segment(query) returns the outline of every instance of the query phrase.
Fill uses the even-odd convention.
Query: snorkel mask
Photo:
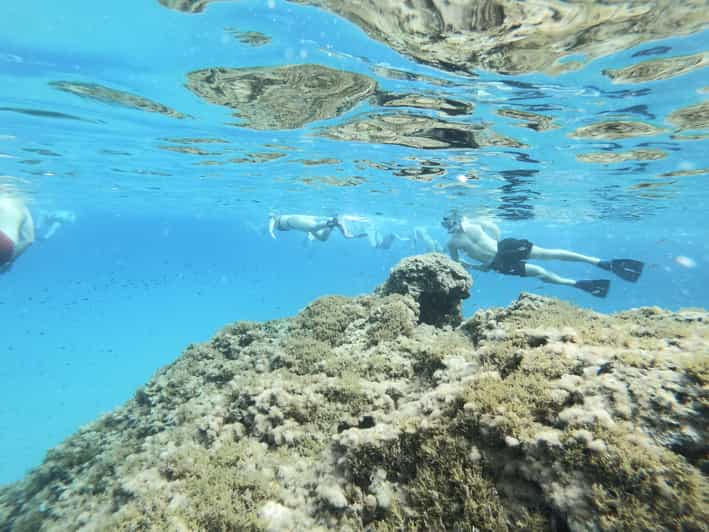
[[[454,210],[447,215],[442,218],[441,224],[449,233],[457,231],[460,227],[461,222],[462,218],[458,212]]]

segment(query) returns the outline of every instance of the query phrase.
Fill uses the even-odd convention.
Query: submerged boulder
[[[462,300],[468,298],[473,282],[472,278],[460,264],[438,252],[404,258],[397,266],[392,269],[387,280],[378,290],[381,295],[398,294],[411,296],[420,306],[420,322],[440,327],[445,325],[458,326],[462,320],[461,306]]]
[[[328,296],[315,301],[294,318],[261,323],[241,322],[229,325],[207,343],[190,345],[175,362],[162,369],[124,405],[86,426],[49,453],[42,464],[17,483],[0,488],[0,530],[453,530],[705,530],[706,523],[709,374],[709,312],[697,310],[674,313],[648,307],[609,316],[584,310],[554,299],[524,294],[509,307],[481,310],[456,328],[431,326],[421,318],[436,307],[422,294],[449,294],[449,301],[459,301],[471,281],[438,255],[403,261],[378,294],[351,298]],[[442,307],[450,320],[452,304]]]

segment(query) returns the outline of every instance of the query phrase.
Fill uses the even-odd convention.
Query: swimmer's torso
[[[27,210],[23,203],[16,198],[4,197],[0,199],[0,230],[17,245],[20,238],[20,229],[25,219],[28,215]]]
[[[471,258],[485,264],[491,263],[497,252],[497,241],[491,237],[477,224],[464,221],[461,223],[462,231],[452,235],[449,246],[454,247],[464,252]]]
[[[277,217],[277,228],[282,231],[294,230],[309,231],[322,223],[322,219],[309,215],[282,215]]]

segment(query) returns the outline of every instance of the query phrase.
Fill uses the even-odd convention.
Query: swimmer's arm
[[[454,261],[460,262],[459,254],[458,252],[458,248],[452,244],[449,244],[448,247],[449,254]]]
[[[478,222],[485,232],[486,232],[493,238],[498,242],[500,238],[500,230],[498,226],[494,223],[486,220],[480,220]]]
[[[449,244],[448,248],[450,256],[454,261],[458,262],[466,268],[472,267],[472,265],[461,259],[458,252],[458,248],[454,245],[453,244]]]
[[[463,267],[467,269],[471,269],[479,271],[489,271],[490,267],[489,265],[481,264],[475,265],[463,260],[459,256],[458,249],[454,246],[449,244],[448,248],[451,258],[455,261],[460,263]]]
[[[276,238],[275,233],[276,218],[272,216],[272,217],[269,218],[269,223],[268,228],[270,236],[274,239]]]
[[[28,214],[24,219],[20,229],[17,249],[15,257],[19,256],[34,242],[35,238],[34,224],[31,216]]]

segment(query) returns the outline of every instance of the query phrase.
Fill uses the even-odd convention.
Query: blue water
[[[554,296],[606,313],[651,304],[671,309],[709,305],[709,235],[705,205],[709,197],[706,174],[659,178],[665,172],[709,168],[708,141],[676,141],[663,116],[707,97],[698,90],[709,85],[706,69],[665,81],[613,86],[601,70],[634,64],[633,53],[656,46],[669,46],[671,56],[707,51],[709,33],[654,42],[593,61],[582,70],[553,78],[539,74],[511,77],[482,72],[477,80],[424,67],[371,39],[351,23],[320,10],[284,2],[216,2],[200,15],[182,14],[145,0],[116,2],[31,0],[2,7],[0,21],[0,107],[64,113],[64,118],[0,111],[0,185],[26,194],[33,214],[65,208],[76,213],[77,221],[63,225],[51,239],[37,242],[0,281],[0,483],[13,481],[40,462],[46,450],[89,421],[126,401],[157,369],[175,359],[188,343],[208,340],[222,325],[235,320],[267,320],[293,315],[315,298],[327,294],[355,295],[370,292],[401,258],[421,251],[410,242],[396,242],[390,250],[371,249],[366,239],[345,242],[337,233],[326,243],[305,241],[301,234],[281,233],[272,241],[265,231],[270,210],[328,215],[343,212],[370,217],[380,231],[404,232],[420,224],[442,243],[446,241],[439,219],[450,207],[489,214],[499,222],[503,235],[528,238],[540,246],[566,248],[601,257],[633,257],[648,264],[637,285],[615,279],[607,299],[533,280],[479,272],[464,312],[508,304],[523,290]],[[477,104],[472,116],[454,120],[494,122],[496,131],[529,144],[524,149],[418,150],[398,146],[330,141],[313,135],[322,122],[291,131],[256,131],[224,124],[235,121],[227,109],[205,103],[183,87],[187,72],[210,66],[273,66],[301,62],[317,63],[374,77],[383,89],[394,92],[429,91]],[[566,133],[617,111],[644,104],[654,118],[637,117],[667,129],[661,135],[616,141],[623,150],[649,145],[667,150],[666,159],[603,165],[577,162],[575,154],[602,150],[609,142],[570,139]],[[49,87],[56,80],[96,83],[151,99],[195,118],[182,120],[82,99]],[[561,128],[541,133],[522,128],[493,112],[514,103],[548,104]],[[437,162],[449,170],[429,183],[413,182],[357,161],[417,165],[413,159]],[[228,140],[226,154],[204,157],[162,150],[166,137],[207,137]],[[373,72],[377,64],[447,80],[447,87],[384,78]],[[227,159],[280,150],[287,156],[267,163],[198,166],[200,159]],[[362,175],[367,181],[358,187],[306,186],[299,177]],[[261,32],[273,38],[270,44],[255,49],[224,34],[227,27]],[[595,278],[599,273],[587,265],[561,263],[549,268],[573,278]],[[328,125],[377,108],[373,103],[363,102]],[[457,187],[456,176],[471,171],[481,178],[470,188]],[[339,164],[309,167],[298,160],[337,157]],[[534,84],[537,94],[503,83],[511,80]],[[647,181],[668,183],[660,188],[632,188]],[[224,151],[224,145],[200,144],[207,151]]]

